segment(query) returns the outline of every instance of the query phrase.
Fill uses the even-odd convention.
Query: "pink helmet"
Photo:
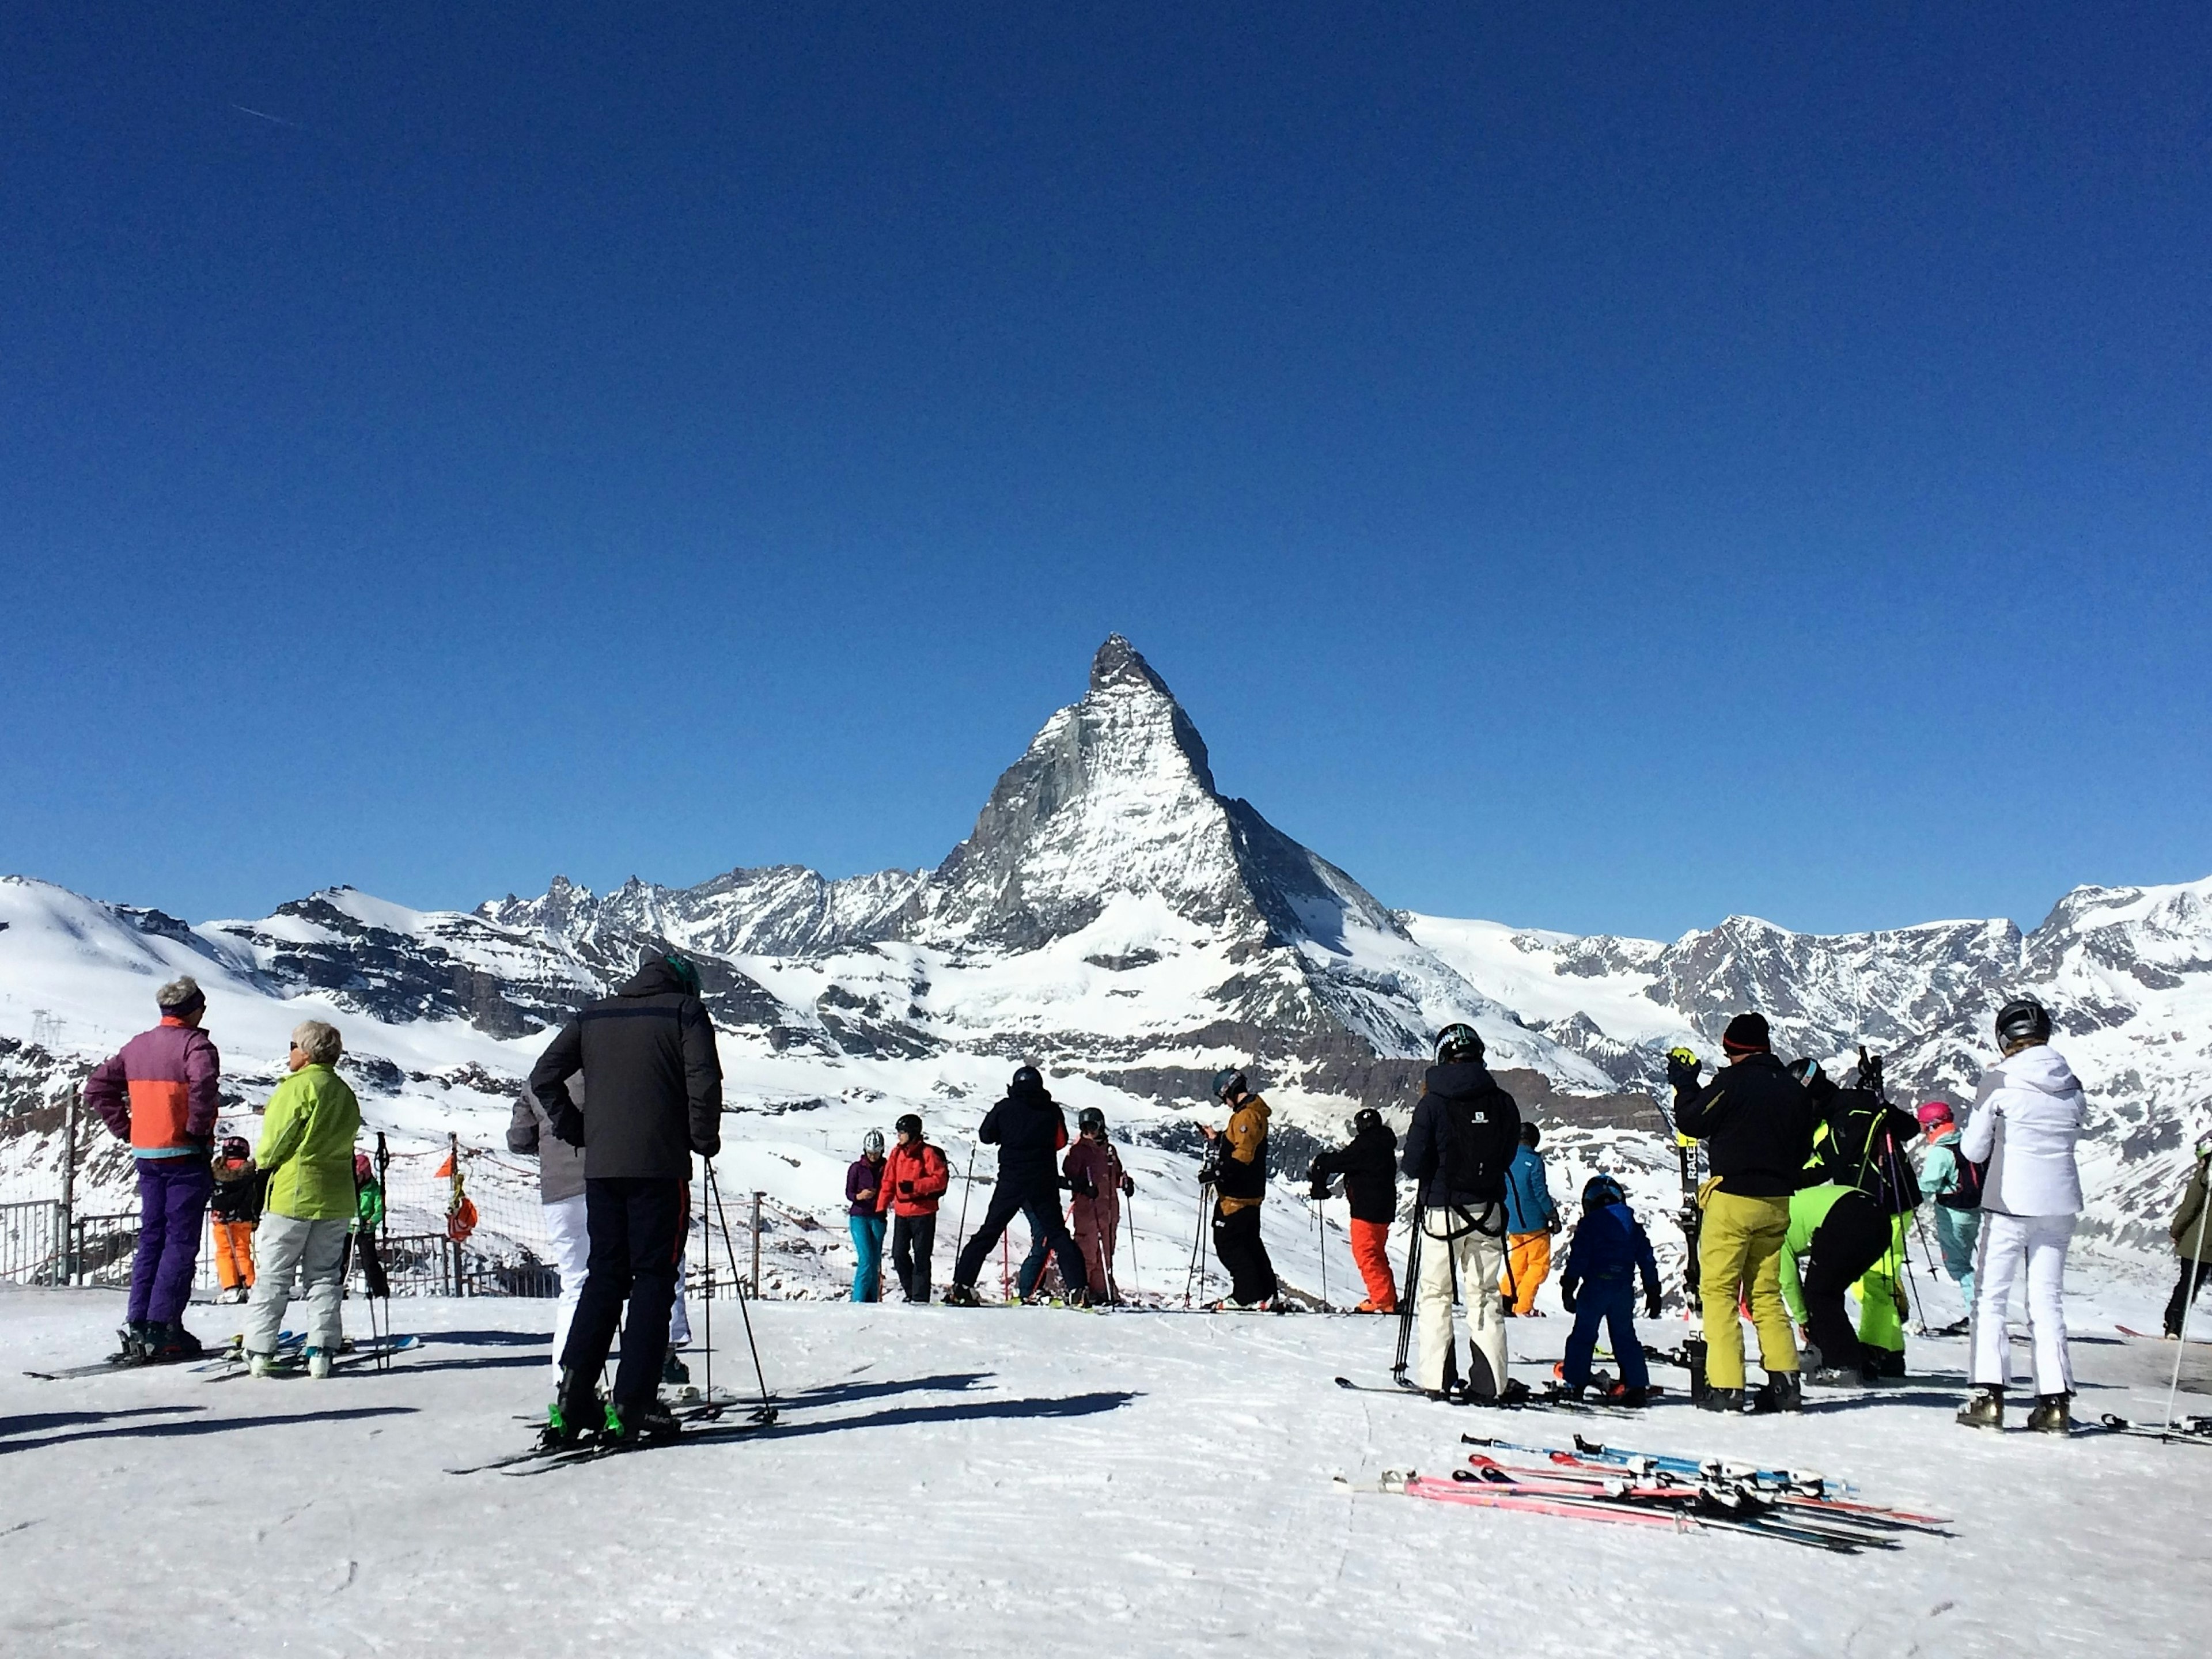
[[[1941,1101],[1931,1101],[1920,1105],[1917,1109],[1916,1115],[1923,1130],[1930,1130],[1938,1126],[1954,1122],[1953,1109],[1948,1103]]]

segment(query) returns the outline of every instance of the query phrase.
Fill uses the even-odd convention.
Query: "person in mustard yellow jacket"
[[[349,1227],[357,1212],[353,1150],[362,1120],[355,1093],[333,1069],[343,1049],[338,1031],[322,1021],[307,1021],[293,1031],[289,1057],[291,1075],[270,1095],[255,1160],[268,1182],[262,1219],[256,1236],[256,1276],[242,1345],[254,1376],[270,1374],[295,1268],[305,1275],[309,1307],[306,1359],[310,1376],[326,1376],[340,1346],[343,1254]]]

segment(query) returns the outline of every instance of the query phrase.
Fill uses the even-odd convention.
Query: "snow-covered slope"
[[[1840,1060],[1867,1041],[1907,1091],[1961,1098],[1988,1056],[1988,1018],[2007,994],[2035,988],[2058,1009],[2064,1046],[2098,1101],[2092,1227],[2125,1243],[2153,1245],[2173,1186],[2172,1152],[2212,1108],[2212,884],[2075,890],[2028,935],[2006,921],[1961,921],[1836,938],[1802,935],[1742,916],[1672,942],[1562,934],[1390,911],[1350,876],[1216,788],[1204,740],[1158,674],[1118,635],[1101,646],[1081,699],[1053,714],[992,791],[972,833],[935,868],[830,879],[797,866],[736,870],[689,889],[633,880],[602,896],[556,877],[544,895],[489,902],[472,913],[413,911],[343,887],[304,897],[258,921],[186,924],[158,911],[101,903],[26,878],[0,879],[0,1194],[36,1197],[52,1190],[57,1093],[150,1017],[153,987],[178,970],[200,975],[241,1113],[274,1087],[289,1027],[313,1013],[340,1024],[372,1121],[427,1156],[450,1133],[482,1149],[479,1192],[512,1197],[511,1233],[528,1228],[527,1170],[498,1162],[506,1096],[563,1014],[626,975],[643,951],[680,947],[697,959],[720,1036],[744,1178],[791,1217],[818,1224],[811,1283],[835,1277],[838,1167],[866,1128],[919,1109],[956,1154],[1016,1063],[1040,1063],[1071,1104],[1097,1104],[1158,1160],[1151,1195],[1194,1224],[1185,1117],[1206,1110],[1206,1079],[1222,1064],[1252,1065],[1278,1109],[1278,1170],[1302,1170],[1309,1135],[1334,1136],[1357,1101],[1399,1107],[1437,1029],[1469,1019],[1558,1125],[1568,1168],[1617,1167],[1650,1203],[1672,1182],[1652,1106],[1666,1047],[1684,1041],[1712,1054],[1724,1020],[1747,1006],[1766,1011],[1785,1049]],[[111,1154],[90,1176],[120,1207],[127,1170]]]

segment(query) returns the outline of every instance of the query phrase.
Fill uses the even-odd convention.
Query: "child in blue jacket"
[[[1575,1316],[1575,1326],[1566,1343],[1562,1377],[1571,1392],[1588,1384],[1600,1324],[1606,1326],[1626,1392],[1614,1403],[1641,1407],[1648,1400],[1649,1374],[1633,1318],[1636,1278],[1641,1273],[1646,1318],[1658,1317],[1660,1285],[1655,1254],[1646,1234],[1628,1206],[1623,1190],[1613,1177],[1598,1174],[1585,1185],[1583,1194],[1583,1216],[1569,1251],[1561,1285],[1563,1306]]]

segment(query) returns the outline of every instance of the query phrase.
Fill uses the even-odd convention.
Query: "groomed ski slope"
[[[1335,1388],[1335,1373],[1384,1381],[1395,1325],[1382,1319],[765,1304],[756,1325],[785,1420],[752,1441],[663,1449],[527,1479],[444,1472],[526,1443],[544,1396],[545,1303],[399,1301],[398,1323],[430,1339],[384,1375],[216,1382],[174,1368],[49,1383],[20,1375],[103,1352],[120,1300],[111,1293],[0,1289],[0,1652],[152,1656],[464,1654],[496,1659],[579,1655],[1024,1654],[1385,1653],[1887,1654],[2197,1653],[2209,1597],[2201,1548],[2212,1447],[1976,1434],[1953,1426],[1955,1384],[1914,1381],[1873,1401],[1823,1395],[1802,1419],[1719,1420],[1671,1403],[1635,1422],[1464,1409]],[[1330,1479],[1408,1468],[1448,1474],[1463,1430],[1564,1444],[1575,1428],[1635,1447],[1817,1467],[1878,1501],[1954,1516],[1956,1536],[1850,1559],[1717,1532],[1681,1535],[1342,1492]],[[2140,1296],[2079,1304],[2083,1411],[2156,1418],[2172,1346],[2107,1339],[2112,1320],[2145,1318]],[[716,1307],[717,1383],[750,1380],[732,1304]],[[1554,1356],[1565,1320],[1516,1322],[1516,1355]],[[1916,1371],[1958,1373],[1962,1343],[1915,1343]],[[201,1307],[191,1321],[215,1336],[233,1310]],[[2195,1387],[2212,1387],[2205,1350],[2191,1350]]]

